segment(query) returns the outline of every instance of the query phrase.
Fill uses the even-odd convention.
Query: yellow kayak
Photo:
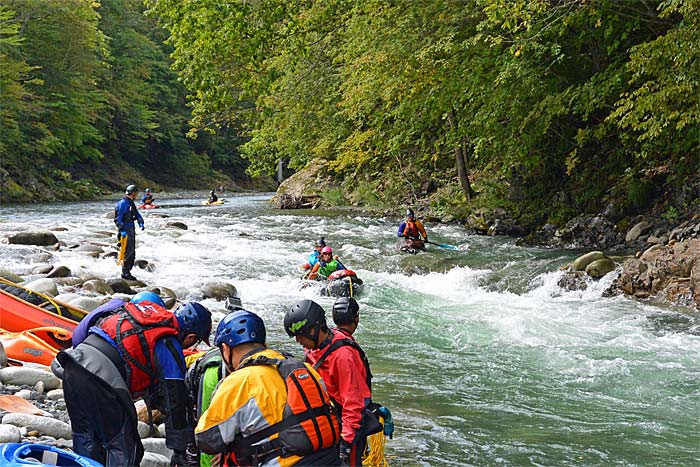
[[[225,203],[225,199],[220,199],[214,202],[202,201],[202,204],[205,205],[221,205]]]

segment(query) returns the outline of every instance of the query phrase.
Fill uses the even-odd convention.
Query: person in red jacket
[[[307,362],[314,366],[325,382],[331,398],[340,411],[341,425],[341,439],[338,453],[346,466],[358,467],[362,465],[362,455],[364,451],[368,434],[363,422],[363,414],[371,402],[371,376],[364,352],[349,334],[328,328],[325,317],[325,312],[321,306],[310,300],[301,300],[285,313],[284,324],[286,332],[305,348]]]

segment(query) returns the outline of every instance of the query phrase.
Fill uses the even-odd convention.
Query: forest
[[[293,170],[319,166],[337,185],[323,194],[330,203],[369,206],[422,205],[438,215],[462,218],[483,206],[508,209],[526,225],[564,222],[578,214],[596,212],[609,205],[628,216],[653,208],[657,214],[672,217],[697,208],[700,154],[700,0],[229,0],[145,0],[145,7],[135,0],[67,1],[10,0],[0,8],[0,91],[2,98],[0,148],[5,172],[17,173],[39,163],[58,174],[75,173],[74,167],[121,161],[143,171],[163,167],[194,184],[213,170],[245,170],[251,175],[272,174],[281,160]]]

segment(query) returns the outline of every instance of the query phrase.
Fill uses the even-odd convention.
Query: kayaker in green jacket
[[[319,277],[326,280],[334,271],[347,269],[340,261],[337,256],[333,257],[333,252],[331,247],[326,246],[321,251],[321,256],[318,262],[314,266],[309,275],[309,279],[313,280]]]

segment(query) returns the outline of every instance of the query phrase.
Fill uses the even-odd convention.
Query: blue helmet
[[[185,334],[194,334],[208,345],[212,326],[211,312],[204,306],[196,302],[188,302],[179,306],[174,313],[178,321],[181,331]]]
[[[263,320],[256,314],[242,309],[227,315],[219,324],[216,332],[214,344],[218,346],[224,343],[232,347],[245,343],[254,342],[264,344],[266,340],[266,330]]]
[[[136,304],[144,301],[148,301],[158,305],[165,308],[165,304],[161,297],[157,293],[150,291],[143,291],[134,295],[130,301]]]

